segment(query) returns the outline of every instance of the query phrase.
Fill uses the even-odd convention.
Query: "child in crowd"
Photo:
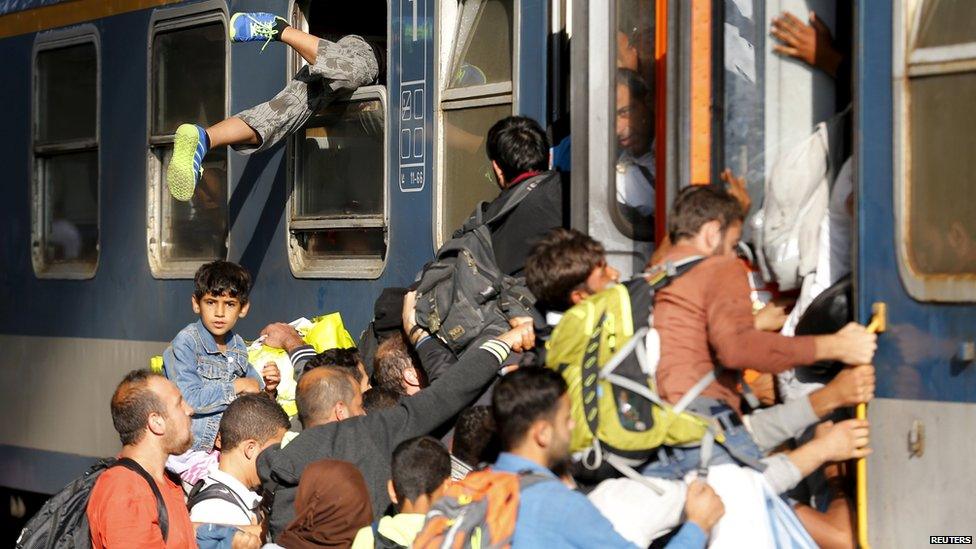
[[[257,470],[257,459],[262,450],[271,445],[280,442],[290,425],[287,414],[274,400],[263,394],[246,394],[238,398],[227,407],[220,422],[220,453],[219,466],[212,467],[207,475],[199,481],[189,495],[187,504],[192,522],[244,526],[259,523],[258,509],[262,497],[254,491],[261,486]]]
[[[163,354],[164,374],[178,386],[185,400],[194,410],[192,418],[193,447],[186,454],[170,459],[167,466],[192,485],[216,462],[217,456],[213,449],[223,412],[239,395],[264,391],[274,396],[281,374],[273,363],[266,364],[260,374],[248,361],[247,349],[242,337],[232,331],[238,320],[247,315],[249,308],[249,294],[252,282],[249,273],[239,265],[226,261],[218,260],[199,267],[194,279],[195,288],[191,300],[193,311],[201,318],[180,331]]]
[[[352,549],[364,549],[382,546],[395,546],[410,547],[424,524],[426,514],[435,500],[440,497],[450,480],[451,470],[450,456],[442,444],[432,437],[424,436],[408,440],[400,444],[393,453],[392,464],[392,479],[387,483],[390,496],[396,505],[398,514],[381,518],[370,526],[360,529],[352,545]],[[377,537],[381,543],[377,544]]]

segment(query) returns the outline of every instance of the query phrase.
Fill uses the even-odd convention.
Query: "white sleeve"
[[[191,508],[190,513],[191,522],[198,523],[207,523],[240,526],[251,524],[250,517],[245,517],[245,513],[242,508],[229,502],[218,499],[208,499],[198,503]]]

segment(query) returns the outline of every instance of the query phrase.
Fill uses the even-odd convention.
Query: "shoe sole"
[[[198,130],[195,126],[184,124],[179,127],[175,135],[174,152],[167,171],[167,181],[170,193],[173,198],[180,201],[189,201],[194,193],[197,179],[193,164],[194,158],[200,138]]]
[[[228,34],[229,40],[233,42],[237,42],[235,35],[235,21],[240,17],[244,15],[244,13],[239,12],[234,14],[233,14],[230,20],[228,30]]]

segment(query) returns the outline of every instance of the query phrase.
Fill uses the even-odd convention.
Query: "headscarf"
[[[347,462],[332,460],[321,460],[309,464],[301,476],[295,500],[295,518],[275,541],[280,545],[288,549],[349,548],[359,529],[372,523],[372,508],[367,486],[358,468]]]

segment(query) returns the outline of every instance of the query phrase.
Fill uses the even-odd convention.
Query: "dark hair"
[[[270,397],[266,394],[245,394],[236,398],[225,410],[219,424],[219,431],[222,451],[232,450],[245,440],[252,439],[263,444],[273,437],[282,428],[287,430],[290,426],[289,418],[282,408]]]
[[[422,495],[432,495],[451,474],[451,462],[449,453],[439,441],[429,436],[421,436],[403,442],[397,446],[393,453],[391,469],[394,492],[398,501],[398,508],[402,508],[405,501],[415,502]]]
[[[405,339],[401,334],[396,334],[383,340],[379,345],[375,353],[373,377],[378,386],[394,391],[398,394],[405,396],[407,392],[403,386],[404,372],[409,368],[414,368],[420,376],[420,369],[417,368]]]
[[[681,190],[676,197],[668,219],[669,236],[672,243],[676,242],[680,239],[694,237],[705,223],[716,220],[720,222],[721,231],[724,231],[735,222],[743,222],[744,216],[741,206],[737,200],[726,191],[709,185],[694,185]]]
[[[527,285],[535,297],[546,307],[562,311],[571,307],[570,294],[585,283],[591,273],[606,262],[605,249],[600,243],[579,231],[572,229],[557,228],[552,230],[533,246],[525,265],[525,274]]]
[[[346,368],[328,367],[320,368],[304,374],[299,380],[296,391],[296,403],[299,419],[304,427],[323,421],[338,402],[351,403],[359,390],[359,386]]]
[[[232,297],[239,299],[243,303],[247,303],[252,285],[252,279],[247,270],[237,264],[222,260],[217,260],[200,266],[195,275],[194,280],[195,287],[194,295],[197,300],[208,294],[220,296],[226,293]]]
[[[470,407],[461,412],[455,425],[452,447],[452,454],[457,458],[472,466],[477,466],[482,463],[491,463],[495,461],[499,452],[499,443],[491,407],[482,405]]]
[[[163,377],[144,369],[130,371],[119,384],[113,394],[110,406],[113,423],[123,445],[129,445],[137,443],[142,439],[150,414],[157,413],[166,416],[166,410],[165,406],[156,393],[149,388],[149,381],[154,377]]]
[[[389,388],[380,386],[375,386],[363,393],[363,407],[367,413],[373,413],[380,410],[391,408],[399,404],[402,394]]]
[[[545,133],[535,120],[521,116],[510,116],[500,120],[491,127],[487,134],[486,149],[488,159],[497,163],[507,183],[522,174],[531,171],[543,171],[548,169],[549,161],[549,143]]]
[[[649,104],[649,100],[651,92],[648,84],[644,78],[638,73],[630,69],[622,68],[617,68],[617,85],[623,85],[627,87],[632,99],[637,102],[645,105]]]
[[[492,407],[499,437],[503,450],[511,450],[521,443],[534,422],[541,419],[551,419],[557,409],[559,397],[567,392],[567,387],[561,375],[547,368],[535,367],[523,367],[514,372],[504,376],[496,385],[492,397]]]
[[[325,366],[331,366],[345,369],[359,383],[363,382],[364,374],[359,367],[362,361],[359,353],[356,348],[333,348],[324,351],[309,359],[304,368],[306,372],[313,368]]]

